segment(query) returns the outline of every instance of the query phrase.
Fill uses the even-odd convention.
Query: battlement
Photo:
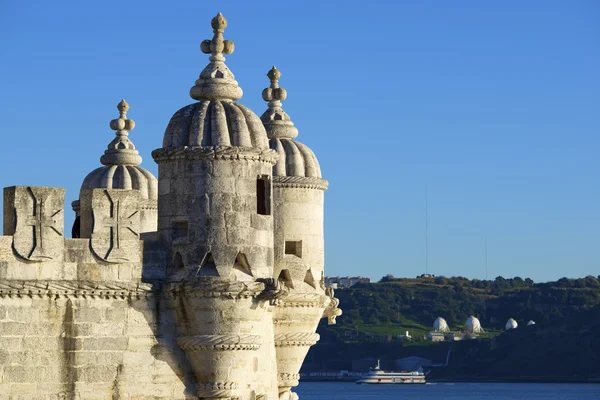
[[[4,213],[3,228],[4,236],[0,236],[0,279],[17,280],[68,280],[103,281],[131,281],[156,280],[164,277],[165,253],[157,242],[156,235],[144,234],[147,243],[141,239],[139,231],[141,202],[138,190],[97,189],[82,191],[81,209],[89,212],[82,213],[81,226],[81,238],[64,238],[64,204],[65,190],[61,188],[30,186],[13,186],[4,189]]]

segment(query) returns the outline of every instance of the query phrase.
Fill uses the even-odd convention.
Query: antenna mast
[[[428,188],[426,184],[425,203],[425,254],[425,273],[428,274]]]
[[[487,236],[485,239],[485,279],[488,280],[488,251]]]

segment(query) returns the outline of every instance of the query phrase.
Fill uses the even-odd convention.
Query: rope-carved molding
[[[152,156],[156,162],[172,160],[213,160],[217,159],[224,160],[247,160],[264,162],[272,165],[276,163],[278,159],[278,154],[273,150],[268,148],[262,149],[234,146],[216,146],[212,147],[208,146],[194,147],[182,146],[184,147],[169,148],[171,147],[157,149],[152,152]]]
[[[275,346],[278,347],[311,346],[314,345],[320,338],[320,334],[309,332],[295,332],[291,333],[280,333],[275,335]]]
[[[18,298],[22,297],[85,298],[118,299],[140,298],[155,294],[157,293],[150,284],[127,282],[104,282],[82,281],[30,281],[0,280],[0,297],[14,297]]]
[[[265,289],[265,284],[258,282],[241,282],[237,281],[233,282],[221,281],[198,281],[168,284],[165,290],[165,296],[172,298],[176,298],[180,297],[187,298],[211,298],[242,299],[255,298]]]
[[[257,350],[261,344],[261,337],[257,335],[242,334],[244,335],[230,334],[232,335],[200,335],[180,337],[176,340],[177,344],[182,350],[191,352],[205,350]]]
[[[227,398],[231,397],[233,393],[231,393],[239,387],[237,382],[232,382],[227,381],[223,382],[197,383],[197,395],[202,398],[203,397],[213,397],[218,398],[222,397]]]
[[[330,302],[330,298],[327,296],[314,293],[296,293],[292,291],[277,305],[280,307],[309,308],[325,308]]]
[[[295,373],[279,373],[278,376],[278,386],[281,387],[289,387],[296,386],[299,384],[300,374]]]
[[[298,188],[317,189],[325,191],[328,187],[328,181],[324,179],[320,178],[311,177],[289,176],[273,176],[273,186],[277,188],[278,187],[291,188]]]

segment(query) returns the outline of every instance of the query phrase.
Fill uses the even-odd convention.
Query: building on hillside
[[[433,326],[433,331],[436,332],[446,333],[450,332],[450,329],[448,325],[446,320],[442,317],[439,317],[434,321]]]
[[[189,93],[194,102],[175,112],[166,127],[161,147],[151,153],[158,166],[158,179],[140,166],[141,158],[128,136],[136,124],[128,117],[129,105],[123,99],[118,106],[119,116],[109,123],[116,134],[101,159],[103,166],[86,175],[76,202],[72,203],[77,218],[72,230],[74,238],[64,238],[64,189],[52,187],[18,186],[4,188],[3,234],[0,245],[0,360],[11,360],[0,367],[0,392],[8,398],[39,399],[161,398],[178,399],[292,399],[302,363],[310,347],[320,339],[315,330],[322,316],[332,324],[341,313],[332,289],[324,286],[323,194],[328,187],[313,151],[295,139],[299,132],[281,106],[288,93],[278,85],[281,73],[273,67],[268,73],[270,84],[262,93],[268,109],[260,117],[238,102],[243,92],[225,62],[225,55],[233,53],[234,43],[223,38],[227,22],[220,13],[211,22],[214,37],[201,43],[201,51],[210,58]],[[31,164],[24,153],[22,167]]]
[[[484,331],[478,318],[474,317],[475,316],[471,316],[466,320],[464,328],[465,332],[473,334],[483,333]]]
[[[444,333],[432,331],[427,334],[426,339],[433,342],[440,342],[445,340],[446,336]]]
[[[353,286],[359,283],[366,283],[366,284],[370,283],[370,278],[360,276],[356,277],[350,277],[347,276],[343,277],[325,277],[325,286],[333,286],[337,288],[348,288]]]
[[[506,322],[505,326],[505,330],[507,331],[510,330],[515,329],[519,326],[518,325],[517,321],[512,318],[511,318]]]

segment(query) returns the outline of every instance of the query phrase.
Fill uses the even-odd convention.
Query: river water
[[[302,382],[295,390],[301,400],[409,400],[450,400],[454,399],[517,400],[547,399],[552,400],[600,400],[600,384],[567,384],[523,383],[437,383],[422,385],[403,384],[391,385],[360,385],[350,382]]]

